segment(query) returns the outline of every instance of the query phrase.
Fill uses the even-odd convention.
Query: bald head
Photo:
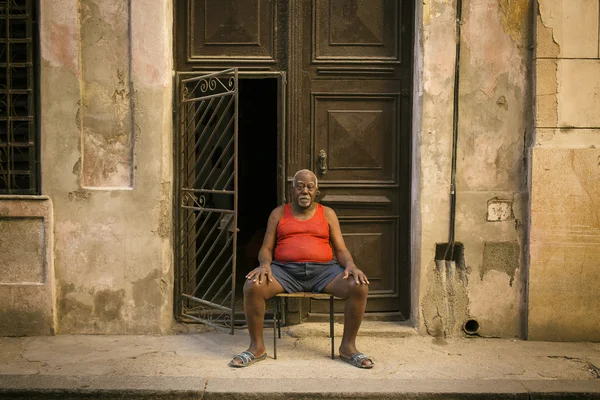
[[[302,169],[298,171],[297,171],[293,177],[293,185],[295,186],[299,180],[302,180],[301,177],[309,177],[313,179],[316,186],[318,187],[318,180],[316,176],[311,170],[307,169]]]

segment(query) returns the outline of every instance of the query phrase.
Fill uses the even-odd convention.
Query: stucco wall
[[[525,285],[525,228],[527,219],[526,142],[531,134],[530,121],[530,71],[532,24],[532,0],[464,0],[462,9],[457,174],[456,241],[464,245],[464,257],[452,263],[436,263],[436,244],[448,243],[449,227],[454,75],[456,1],[426,0],[423,4],[419,49],[422,53],[422,84],[421,126],[416,135],[420,174],[420,235],[419,323],[421,331],[440,337],[457,335],[466,319],[473,318],[479,322],[481,336],[519,337],[524,335]]]
[[[129,2],[110,0],[65,0],[58,2],[40,2],[41,82],[42,192],[53,200],[55,227],[55,261],[58,332],[65,333],[155,333],[166,331],[172,320],[172,245],[171,241],[172,145],[172,61],[172,2],[165,0],[133,0]]]
[[[600,299],[597,294],[600,278],[600,48],[599,34],[600,5],[598,0],[577,0],[577,6],[566,0],[538,0],[536,6],[535,80],[536,88],[536,138],[532,149],[531,188],[531,210],[529,300],[529,317],[528,338],[536,340],[600,340]]]

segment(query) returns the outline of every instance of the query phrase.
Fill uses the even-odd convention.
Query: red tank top
[[[297,220],[293,215],[290,204],[284,204],[284,214],[278,224],[276,246],[274,254],[274,260],[281,262],[327,262],[333,260],[333,253],[330,245],[329,226],[324,214],[324,207],[317,203],[317,208],[314,215],[308,220],[304,221]]]

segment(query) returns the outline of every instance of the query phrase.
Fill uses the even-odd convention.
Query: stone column
[[[535,116],[536,138],[531,153],[531,208],[528,337],[534,340],[600,340],[600,298],[597,293],[600,285],[600,70],[599,23],[600,9],[599,0],[538,0],[536,28],[535,55],[536,112]]]

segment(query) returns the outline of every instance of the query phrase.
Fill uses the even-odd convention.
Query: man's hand
[[[352,266],[346,267],[343,279],[348,279],[349,276],[352,275],[356,284],[361,284],[366,285],[370,284],[366,276],[363,272],[363,271],[359,269],[355,266],[354,265]]]
[[[270,265],[264,265],[266,266],[261,265],[250,272],[246,275],[247,280],[252,280],[253,283],[257,283],[260,285],[264,278],[267,283],[273,282],[271,269]]]

